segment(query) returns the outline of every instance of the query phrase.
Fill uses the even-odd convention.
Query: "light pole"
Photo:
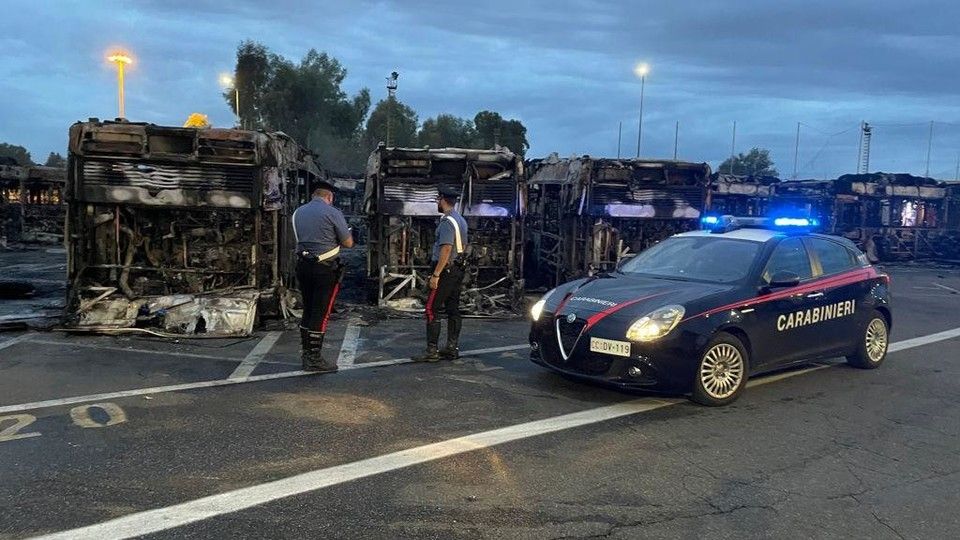
[[[641,78],[641,90],[639,116],[638,127],[638,134],[637,157],[638,159],[640,157],[642,137],[643,111],[644,94],[645,86],[645,77],[649,72],[650,68],[647,63],[640,63],[635,66],[634,71],[635,75]]]
[[[386,146],[390,148],[391,138],[391,128],[392,118],[394,111],[395,94],[398,87],[398,82],[399,72],[393,71],[390,76],[386,78],[387,82],[388,98],[388,114],[387,123]]]
[[[108,55],[107,60],[116,65],[118,70],[118,94],[119,118],[125,118],[125,107],[124,80],[125,66],[132,63],[132,58],[124,52],[119,51]]]
[[[220,75],[220,84],[225,90],[228,89],[233,88],[235,101],[235,112],[238,125],[243,128],[239,108],[239,91],[234,78],[230,75],[225,73]]]

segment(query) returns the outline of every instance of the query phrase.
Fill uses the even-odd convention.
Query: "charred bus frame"
[[[163,334],[246,335],[252,330],[256,316],[284,311],[287,288],[294,282],[292,263],[293,240],[288,217],[297,204],[307,199],[309,182],[323,174],[310,155],[285,134],[228,129],[193,129],[124,122],[101,122],[94,119],[71,126],[68,163],[66,244],[68,255],[67,325],[81,329],[116,331],[137,327],[157,328]]]
[[[517,311],[523,288],[523,222],[526,200],[523,163],[520,157],[504,148],[485,150],[451,148],[431,149],[389,148],[382,145],[370,155],[367,171],[365,204],[368,218],[368,277],[375,282],[378,306],[410,311],[420,309],[417,298],[421,293],[431,272],[430,257],[439,215],[437,208],[438,187],[445,184],[462,192],[458,208],[468,222],[470,247],[461,308],[467,314],[485,316]]]
[[[554,154],[547,158],[529,161],[528,166],[528,188],[530,195],[528,255],[528,276],[536,275],[542,285],[551,286],[566,280],[612,269],[624,258],[628,257],[673,234],[697,228],[706,201],[710,170],[706,163],[634,159],[608,159],[586,156],[563,159]]]
[[[39,166],[21,166],[11,163],[0,164],[0,237],[7,242],[28,242],[57,243],[62,242],[66,209],[63,198],[63,192],[66,180],[66,170],[62,168]]]

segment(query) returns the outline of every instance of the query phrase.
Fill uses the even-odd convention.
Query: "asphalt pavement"
[[[338,358],[343,370],[330,376],[299,372],[297,335],[283,331],[259,332],[253,339],[172,341],[134,337],[73,336],[52,332],[0,333],[0,539],[60,533],[62,538],[154,537],[159,538],[585,538],[957,538],[960,534],[960,313],[960,273],[956,269],[903,266],[887,268],[893,277],[895,350],[878,371],[850,369],[839,359],[756,379],[738,402],[718,410],[697,406],[680,397],[631,394],[576,383],[529,363],[524,321],[467,320],[463,348],[470,354],[456,363],[412,364],[407,361],[420,347],[424,325],[418,320],[382,320],[367,324],[345,311],[333,324],[325,352]]]

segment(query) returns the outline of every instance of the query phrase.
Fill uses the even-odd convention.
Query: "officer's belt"
[[[322,262],[331,259],[339,255],[340,251],[340,246],[337,246],[332,249],[328,251],[316,256],[316,262]],[[301,253],[305,258],[309,257],[310,253],[305,251]]]

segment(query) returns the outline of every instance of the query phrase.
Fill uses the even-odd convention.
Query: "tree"
[[[771,158],[769,150],[754,147],[747,154],[741,153],[726,159],[719,167],[717,172],[725,174],[732,174],[740,176],[778,176],[778,172],[774,167],[774,163]]]
[[[424,121],[417,136],[418,146],[427,146],[433,148],[453,147],[460,148],[474,148],[478,138],[476,130],[472,121],[468,119],[460,118],[450,114],[440,114],[435,118],[431,118]]]
[[[29,166],[34,164],[32,160],[29,152],[25,147],[6,143],[0,143],[0,157],[7,157],[13,159],[19,166]]]
[[[67,165],[66,160],[63,156],[58,153],[54,152],[50,152],[44,164],[46,167],[66,168]]]
[[[247,40],[238,45],[234,83],[239,91],[241,124],[244,128],[283,131],[299,143],[317,153],[325,166],[334,166],[346,172],[360,172],[366,161],[366,156],[362,154],[362,126],[370,107],[370,92],[364,88],[351,98],[340,88],[348,72],[338,60],[324,53],[311,49],[298,64],[272,52],[262,44]],[[235,107],[235,92],[229,88],[223,95],[229,106]]]
[[[418,116],[413,109],[394,98],[379,101],[368,118],[364,135],[365,145],[368,151],[372,151],[381,141],[394,147],[414,147],[417,142],[417,136]],[[388,143],[387,138],[388,116],[390,121],[390,135]]]
[[[247,39],[239,44],[237,51],[237,59],[234,76],[234,88],[225,90],[223,96],[232,110],[236,110],[236,94],[241,95],[239,114],[241,121],[241,127],[252,129],[262,126],[264,121],[262,110],[271,77],[271,53],[264,45]]]
[[[526,128],[519,120],[504,120],[500,114],[492,111],[485,110],[478,113],[473,120],[478,136],[477,147],[491,149],[496,145],[504,146],[522,156],[530,148],[526,136]]]

